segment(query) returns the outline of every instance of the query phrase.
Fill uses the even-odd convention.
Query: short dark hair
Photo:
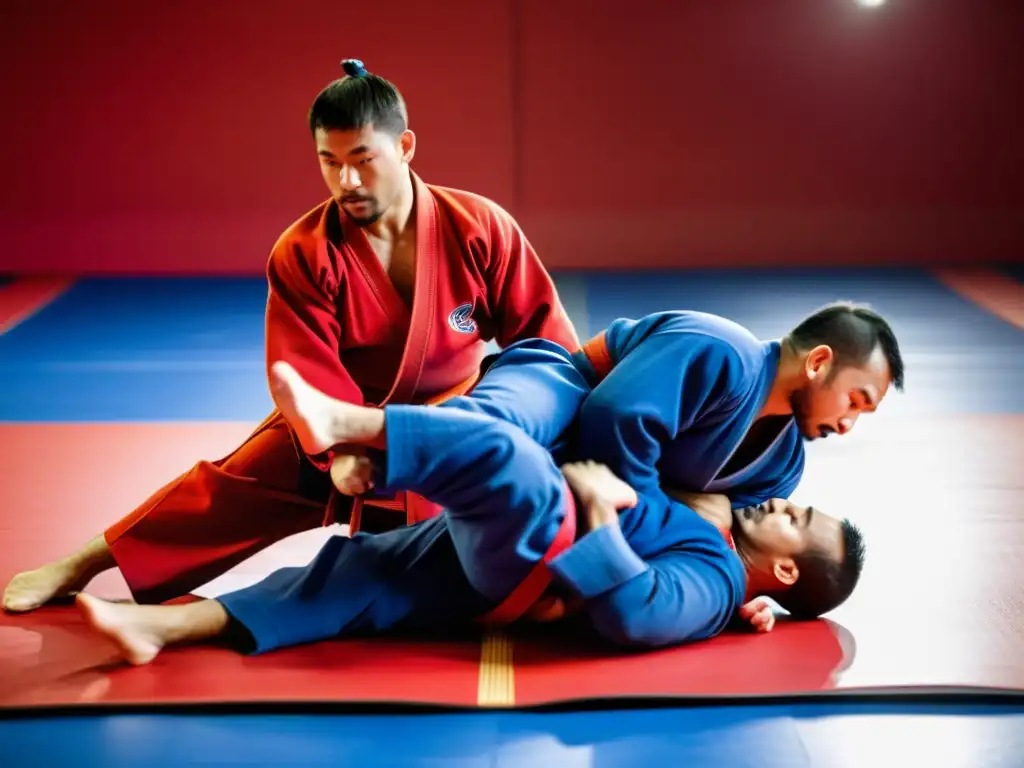
[[[788,589],[771,597],[796,619],[813,619],[838,607],[851,595],[861,575],[865,556],[865,546],[861,532],[850,520],[844,519],[841,524],[844,554],[840,562],[818,549],[814,549],[794,558],[799,570],[797,581]]]
[[[788,341],[795,349],[807,351],[821,344],[826,344],[834,350],[838,366],[859,366],[864,364],[875,350],[880,346],[888,364],[894,388],[902,392],[904,385],[904,364],[896,337],[890,325],[882,316],[867,305],[850,302],[834,302],[819,309],[804,319],[787,336]]]
[[[374,74],[366,73],[355,76],[346,76],[327,85],[316,97],[309,112],[309,125],[311,132],[315,134],[317,129],[346,131],[357,130],[370,126],[398,137],[407,129],[408,121],[407,109],[403,98],[397,87],[387,80]]]

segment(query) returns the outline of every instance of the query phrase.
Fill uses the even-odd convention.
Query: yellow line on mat
[[[514,679],[513,640],[499,631],[487,630],[482,640],[478,684],[478,705],[484,707],[499,707],[512,706],[515,702]]]

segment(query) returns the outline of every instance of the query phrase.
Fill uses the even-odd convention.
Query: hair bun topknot
[[[341,62],[341,65],[345,74],[351,77],[365,77],[368,73],[362,61],[357,59],[346,59]]]

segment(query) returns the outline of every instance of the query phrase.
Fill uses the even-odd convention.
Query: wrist
[[[582,503],[589,526],[589,530],[595,530],[602,527],[618,523],[618,512],[615,506],[599,498],[582,499]]]

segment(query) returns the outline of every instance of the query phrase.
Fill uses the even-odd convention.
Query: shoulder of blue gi
[[[649,314],[639,319],[618,318],[587,342],[573,357],[594,385],[604,379],[613,368],[634,353],[663,346],[668,341],[675,350],[688,343],[695,348],[720,345],[733,353],[739,365],[731,370],[756,370],[761,365],[762,343],[744,327],[726,318],[707,313],[682,310],[672,310]]]

